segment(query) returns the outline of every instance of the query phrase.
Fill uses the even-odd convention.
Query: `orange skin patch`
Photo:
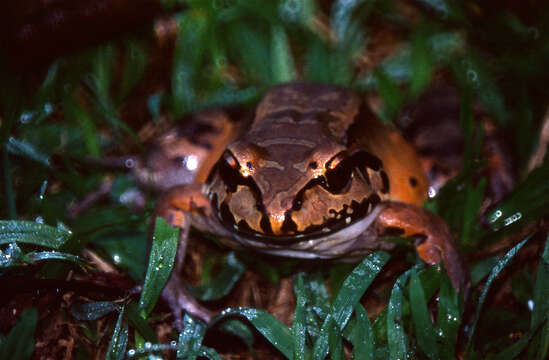
[[[376,121],[372,121],[369,127],[371,134],[366,140],[367,146],[370,151],[381,159],[384,169],[388,176],[390,187],[390,200],[413,204],[421,206],[426,198],[428,189],[428,181],[419,158],[415,151],[412,147],[397,130],[390,126],[385,126]]]

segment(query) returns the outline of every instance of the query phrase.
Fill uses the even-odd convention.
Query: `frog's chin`
[[[307,258],[311,259],[318,258],[335,258],[343,256],[351,251],[355,240],[368,233],[368,229],[373,222],[384,207],[383,203],[376,206],[368,215],[346,226],[336,230],[328,232],[317,232],[309,234],[300,234],[289,236],[261,236],[239,233],[234,233],[232,237],[242,246],[258,251],[278,256],[298,258]]]

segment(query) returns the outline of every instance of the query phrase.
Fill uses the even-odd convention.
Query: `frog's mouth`
[[[308,226],[302,231],[290,231],[286,234],[274,234],[268,231],[264,232],[258,232],[251,228],[245,220],[241,220],[237,223],[229,210],[227,205],[221,204],[218,214],[218,218],[223,226],[238,237],[244,239],[248,239],[252,241],[282,245],[294,244],[299,242],[323,238],[339,232],[351,226],[367,217],[381,200],[377,194],[373,194],[359,202],[353,200],[349,205],[344,205],[342,210],[338,212],[332,209],[327,212],[331,215],[325,217],[325,221],[321,224],[312,224]],[[260,207],[260,210],[263,216],[262,220],[269,225],[270,219],[264,208]],[[291,209],[285,213],[285,223],[293,222],[291,215]],[[268,230],[268,226],[263,226]]]
[[[273,255],[293,258],[310,259],[320,258],[327,259],[343,259],[354,261],[371,250],[361,242],[357,245],[356,240],[364,236],[369,237],[367,230],[375,220],[384,207],[383,202],[374,208],[371,212],[364,217],[344,226],[340,228],[335,228],[328,233],[324,232],[290,236],[280,236],[276,237],[264,236],[259,237],[238,232],[233,232],[232,238],[242,246],[250,248],[254,250]],[[286,242],[281,241],[280,238],[286,238]],[[359,256],[357,259],[353,256]]]

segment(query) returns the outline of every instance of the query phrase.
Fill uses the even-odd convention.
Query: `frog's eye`
[[[235,156],[228,150],[226,150],[223,154],[221,160],[224,164],[226,166],[234,170],[239,170],[240,166]]]
[[[221,157],[218,162],[218,169],[220,177],[222,178],[225,184],[229,187],[230,191],[234,191],[236,188],[236,186],[242,182],[242,176],[239,171],[240,165],[238,161],[234,155],[230,151],[226,150]]]
[[[325,175],[326,181],[326,188],[333,193],[340,193],[346,189],[350,182],[352,173],[354,166],[354,162],[351,156],[350,158],[346,152],[340,152],[327,162]]]

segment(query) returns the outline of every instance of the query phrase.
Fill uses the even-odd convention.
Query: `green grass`
[[[135,213],[119,198],[137,186],[128,174],[115,173],[112,195],[75,219],[67,217],[66,208],[103,184],[106,170],[92,166],[86,159],[121,153],[120,144],[142,152],[137,136],[140,125],[122,115],[153,60],[147,40],[134,34],[55,60],[41,76],[13,72],[0,57],[0,143],[2,147],[2,169],[0,221],[0,276],[5,280],[25,274],[64,280],[69,271],[85,273],[89,265],[81,258],[82,249],[91,248],[143,286],[140,299],[130,296],[107,302],[73,304],[69,316],[81,323],[88,342],[98,340],[94,322],[105,318],[113,332],[106,358],[115,359],[167,352],[178,358],[220,359],[219,350],[202,344],[210,331],[227,331],[252,349],[261,335],[287,359],[342,359],[348,347],[354,359],[456,359],[459,353],[467,359],[545,359],[549,349],[549,238],[534,227],[530,234],[518,237],[519,232],[546,216],[549,208],[549,161],[528,174],[525,164],[535,148],[540,121],[546,110],[549,56],[549,6],[524,7],[519,14],[495,2],[417,0],[413,6],[418,16],[414,23],[400,11],[396,1],[191,1],[165,1],[180,27],[171,62],[171,84],[143,98],[152,120],[165,113],[175,118],[212,105],[252,106],[266,89],[278,83],[296,80],[328,82],[380,94],[383,103],[379,116],[389,122],[426,89],[437,74],[444,74],[457,84],[462,95],[461,123],[465,135],[475,133],[471,107],[477,99],[504,132],[518,165],[519,184],[510,195],[481,218],[479,214],[486,189],[486,180],[477,178],[479,143],[466,142],[463,173],[448,183],[435,200],[427,204],[448,221],[468,259],[472,282],[471,295],[465,300],[454,291],[446,274],[419,262],[413,251],[406,250],[410,269],[394,279],[385,296],[386,307],[376,316],[369,314],[359,301],[393,255],[377,251],[352,268],[343,265],[294,274],[295,314],[290,328],[262,309],[236,308],[225,310],[208,326],[186,315],[182,333],[173,333],[171,343],[159,343],[151,324],[161,316],[154,308],[174,261],[177,234],[159,220],[149,257],[147,222],[155,199],[149,196],[143,213]],[[201,284],[188,289],[206,302],[223,298],[248,268],[274,282],[292,272],[293,263],[283,268],[216,248],[204,266]],[[33,308],[22,313],[19,323],[0,338],[0,354],[15,353],[20,360],[30,358],[37,318]],[[365,54],[379,23],[387,24],[401,36],[402,47],[374,67],[361,68],[357,54]],[[489,245],[503,240],[506,235],[518,238],[503,254],[477,256]],[[487,306],[499,285],[510,287],[508,308]],[[537,267],[513,262],[530,246],[541,248],[545,240],[545,251],[535,256]],[[323,11],[330,35],[313,20]],[[218,278],[211,275],[213,266],[222,267]],[[227,75],[227,69],[233,68],[238,75]],[[500,278],[512,279],[507,286]]]

